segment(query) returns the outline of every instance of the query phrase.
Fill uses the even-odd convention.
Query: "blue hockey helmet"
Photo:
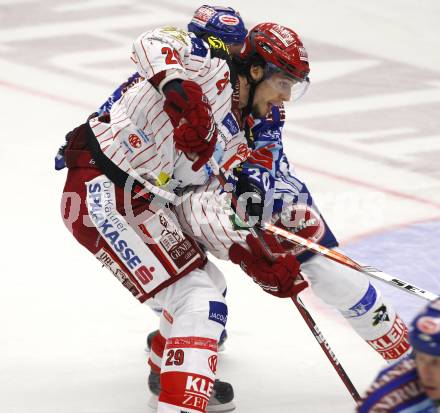
[[[210,34],[222,40],[227,44],[239,44],[243,43],[247,33],[244,23],[239,13],[232,8],[228,7],[203,5],[196,10],[192,19],[188,25],[188,31],[192,32],[198,35]]]
[[[436,299],[426,306],[416,317],[411,324],[409,331],[410,342],[415,350],[435,356],[440,356],[440,299]]]

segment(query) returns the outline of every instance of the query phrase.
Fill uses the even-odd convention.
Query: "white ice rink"
[[[71,237],[61,221],[59,203],[66,173],[53,170],[53,158],[66,133],[89,115],[133,69],[129,60],[132,39],[153,26],[174,24],[184,27],[200,1],[96,0],[0,0],[0,107],[2,131],[0,141],[1,192],[0,385],[0,413],[148,413],[147,369],[144,348],[146,333],[156,328],[157,319],[147,307],[139,305],[99,263]],[[440,1],[436,0],[377,0],[239,1],[217,2],[239,9],[249,28],[261,21],[274,21],[293,27],[303,38],[311,59],[311,89],[300,103],[288,105],[284,147],[346,251],[355,257],[439,293],[440,185]],[[294,413],[354,412],[354,403],[290,301],[267,296],[231,263],[218,262],[228,278],[229,339],[219,361],[219,377],[235,385],[237,413]],[[353,331],[335,311],[331,310],[307,291],[303,298],[354,383],[362,393],[383,362]],[[386,288],[386,292],[407,321],[424,302]]]

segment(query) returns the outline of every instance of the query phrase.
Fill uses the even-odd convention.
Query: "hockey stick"
[[[266,223],[262,227],[266,230],[296,244],[303,246],[311,251],[319,254],[338,263],[363,273],[371,277],[386,283],[424,299],[431,301],[440,297],[433,293],[397,278],[373,267],[360,264],[352,259],[341,253],[327,248],[272,224]]]
[[[293,233],[278,227],[272,224],[265,223],[262,228],[280,236],[298,245],[300,245],[315,253],[319,254],[340,264],[346,266],[399,289],[429,301],[439,298],[439,295],[421,288],[378,269],[370,266],[360,264],[342,253],[329,249]],[[214,174],[218,176],[220,172],[224,175],[226,171],[237,165],[238,157],[232,162],[228,161],[220,170],[219,166],[215,163],[212,167]],[[249,148],[245,155],[240,158],[242,162],[248,158],[251,154],[251,150]],[[244,148],[241,152],[245,153]]]
[[[360,401],[361,397],[345,370],[339,361],[311,315],[298,295],[290,297],[318,343],[327,357],[336,372],[346,387],[350,394],[356,402]],[[223,188],[227,189],[227,180],[225,176],[226,169],[224,165],[221,169],[212,157],[209,162],[213,172],[216,176]],[[273,261],[274,257],[272,253],[260,233],[261,229],[252,227],[248,228],[251,233],[259,242],[268,259]],[[227,161],[227,170],[234,166],[234,164],[243,162],[250,154],[249,152],[243,153],[242,156],[239,156],[231,162]],[[245,213],[239,209],[240,206],[236,197],[231,193],[231,201],[234,206],[239,217],[246,217]]]

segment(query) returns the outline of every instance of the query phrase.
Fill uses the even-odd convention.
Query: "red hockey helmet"
[[[299,81],[305,80],[310,72],[307,52],[302,43],[298,35],[292,30],[286,27],[273,23],[261,23],[254,27],[249,33],[245,40],[240,56],[241,60],[246,60],[253,55],[257,54],[263,58],[266,63],[271,63],[286,74]]]
[[[245,42],[240,54],[241,61],[250,61],[253,57],[258,56],[265,62],[265,78],[276,72],[281,72],[294,80],[298,87],[293,100],[295,100],[302,96],[305,92],[309,83],[308,75],[310,71],[307,52],[302,42],[296,32],[286,27],[273,23],[261,23],[254,27],[249,33],[245,40]]]

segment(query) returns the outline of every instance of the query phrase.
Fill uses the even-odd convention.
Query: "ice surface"
[[[0,291],[0,411],[7,413],[147,413],[145,337],[158,322],[153,313],[139,304],[67,233],[60,218],[59,201],[65,174],[53,171],[53,157],[66,132],[87,117],[132,70],[129,59],[130,41],[147,28],[164,24],[185,25],[200,2],[126,0],[60,1],[0,0],[0,76],[2,135],[0,142],[1,185],[2,287]],[[292,26],[301,34],[310,53],[312,87],[299,105],[287,105],[286,149],[348,254],[439,293],[440,183],[439,162],[440,158],[439,115],[440,104],[439,3],[435,0],[416,2],[405,0],[377,1],[344,0],[297,2],[242,1],[238,2],[215,2],[237,7],[249,25],[269,20]],[[291,303],[265,295],[231,263],[218,263],[228,277],[229,339],[219,364],[219,376],[234,383],[238,413],[295,413],[354,412],[353,402]],[[308,292],[303,297],[335,352],[360,391],[366,388],[383,361],[351,331],[343,319]],[[424,303],[384,287],[406,320]]]

